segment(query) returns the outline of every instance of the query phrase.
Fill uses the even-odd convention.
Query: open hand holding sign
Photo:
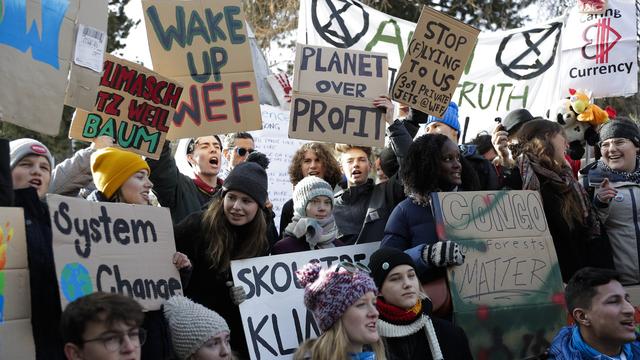
[[[373,105],[381,110],[385,115],[385,121],[389,124],[393,124],[394,107],[393,103],[388,95],[382,95],[377,98],[373,100]]]

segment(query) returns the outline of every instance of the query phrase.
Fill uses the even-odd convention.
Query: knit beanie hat
[[[322,332],[327,331],[339,320],[347,309],[368,292],[374,292],[377,296],[377,288],[369,274],[356,268],[348,270],[339,264],[323,271],[319,263],[309,263],[296,272],[300,284],[305,287],[304,304],[313,314],[316,321]]]
[[[29,155],[35,155],[44,156],[49,161],[52,171],[55,164],[54,158],[46,146],[37,140],[28,138],[21,138],[10,142],[10,167],[12,171],[20,160]]]
[[[333,203],[334,195],[331,186],[321,178],[314,176],[307,176],[300,181],[295,187],[293,192],[294,212],[301,217],[306,217],[306,207],[309,201],[318,196],[327,196]]]
[[[524,109],[517,109],[508,113],[502,121],[501,123],[509,135],[515,134],[520,128],[523,124],[529,121],[534,120],[534,118],[528,110]]]
[[[631,140],[637,147],[640,147],[640,131],[637,124],[633,121],[627,118],[619,117],[602,125],[599,130],[600,142],[613,138],[623,138]]]
[[[241,192],[247,194],[257,202],[261,208],[264,208],[268,195],[268,178],[265,169],[257,163],[253,162],[245,162],[236,166],[228,175],[223,184],[224,192],[232,190]]]
[[[132,175],[145,168],[150,173],[150,168],[140,155],[112,147],[100,149],[91,155],[91,170],[96,188],[101,191],[109,200],[117,191]]]
[[[230,332],[227,322],[217,313],[183,296],[178,295],[172,297],[163,304],[164,315],[168,323],[174,350],[179,359],[187,359],[201,348],[207,340],[225,331]]]
[[[455,130],[459,135],[460,131],[460,124],[458,118],[458,105],[454,102],[450,102],[447,109],[444,114],[442,118],[439,118],[432,115],[428,116],[427,124],[434,122],[439,122],[447,125]]]
[[[371,269],[371,274],[377,287],[380,289],[388,274],[396,267],[400,265],[409,265],[415,269],[415,264],[409,255],[398,249],[390,247],[384,247],[377,250],[371,255],[368,267]]]

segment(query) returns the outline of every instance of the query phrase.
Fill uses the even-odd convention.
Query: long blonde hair
[[[202,230],[208,245],[206,253],[211,263],[211,267],[217,268],[220,273],[224,272],[229,269],[231,259],[245,259],[263,255],[268,246],[266,234],[266,222],[262,208],[258,208],[253,220],[246,225],[248,230],[244,233],[245,237],[239,238],[236,232],[232,227],[224,213],[223,200],[225,196],[220,196],[212,201],[209,207],[205,210],[202,220]]]
[[[309,358],[312,360],[351,360],[348,351],[349,339],[341,318],[328,330],[321,335],[316,339],[310,339],[301,344],[297,351],[294,354],[294,360],[303,360]],[[375,360],[386,360],[386,355],[382,338],[379,338],[377,342],[370,345],[375,355]]]

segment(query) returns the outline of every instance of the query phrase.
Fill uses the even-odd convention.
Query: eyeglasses
[[[238,155],[242,157],[246,155],[247,153],[250,154],[256,151],[255,150],[255,149],[248,148],[250,149],[239,147],[235,147],[235,151]]]
[[[359,263],[355,263],[355,264],[348,261],[341,261],[336,267],[335,272],[339,272],[339,269],[342,268],[351,273],[355,273],[359,271],[361,271],[365,272],[369,274],[371,273],[371,271],[366,265]]]
[[[130,342],[137,348],[143,345],[145,342],[147,334],[146,330],[142,328],[136,328],[124,333],[113,333],[108,335],[95,338],[94,339],[84,340],[83,343],[96,342],[100,342],[104,345],[105,349],[109,352],[113,352],[117,351],[121,349],[124,343],[125,336],[127,336]]]
[[[614,139],[609,139],[601,142],[600,145],[601,149],[606,149],[610,148],[614,146],[617,148],[621,147],[629,143],[631,143],[631,141],[625,138],[612,138]]]

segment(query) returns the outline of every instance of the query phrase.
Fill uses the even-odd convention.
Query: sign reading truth
[[[177,294],[182,294],[182,287],[177,269],[172,262],[175,246],[171,219],[167,208],[117,203],[92,202],[81,199],[48,194],[47,199],[50,213],[53,238],[53,249],[62,305],[64,307],[76,298],[98,291],[124,294],[134,298],[147,310],[158,310],[164,301]]]
[[[241,2],[236,0],[198,1],[144,0],[143,4],[147,33],[154,70],[183,84],[185,88],[175,113],[168,138],[173,139],[223,133],[260,129],[261,123],[259,103],[250,47]]]
[[[127,150],[155,159],[159,158],[169,127],[183,90],[181,85],[142,66],[116,57],[111,55],[107,55],[104,64],[104,68],[95,105],[92,111],[77,110],[71,126],[69,134],[71,138],[90,141],[99,136],[105,135],[115,139],[115,145]]]

